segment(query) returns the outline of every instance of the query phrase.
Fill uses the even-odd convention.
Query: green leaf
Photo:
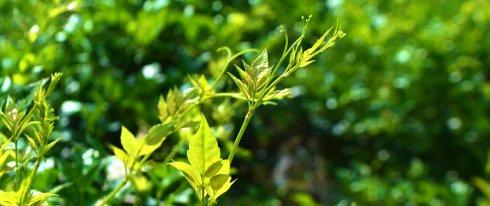
[[[0,205],[5,206],[15,206],[19,205],[17,203],[20,198],[20,194],[16,192],[7,192],[0,190]]]
[[[140,149],[140,144],[138,140],[135,137],[126,127],[122,126],[121,135],[121,143],[124,149],[128,154],[133,155],[137,154],[139,149]]]
[[[237,71],[238,71],[241,78],[245,83],[247,85],[250,87],[254,87],[255,85],[254,81],[250,75],[239,67],[235,65]]]
[[[202,185],[202,180],[201,176],[197,170],[190,165],[186,163],[182,162],[173,162],[168,164],[174,167],[180,171],[191,185],[197,194],[201,194],[200,193],[199,187],[200,189]],[[200,199],[203,199],[200,197],[199,195]]]
[[[230,174],[230,161],[227,159],[223,160],[221,160],[221,163],[222,165],[220,169],[217,173],[218,174]]]
[[[166,137],[172,133],[174,128],[174,124],[172,123],[162,123],[164,124],[159,124],[152,127],[149,130],[146,137],[144,139],[145,143],[149,145],[159,144],[159,143],[163,142],[166,138]]]
[[[254,60],[250,66],[251,66],[251,68],[255,70],[257,76],[256,77],[262,72],[268,70],[269,67],[268,56],[267,50],[263,50],[263,52]]]
[[[173,89],[173,90],[168,91],[166,101],[167,101],[167,105],[168,111],[170,115],[174,115],[179,105],[178,104],[176,100],[177,100],[179,95],[178,90]],[[178,92],[175,92],[176,91]]]
[[[265,101],[278,100],[286,98],[291,98],[292,96],[292,92],[290,88],[288,88],[280,90],[275,90],[275,88],[272,89],[272,90],[268,92],[268,94],[262,99]]]
[[[62,139],[55,139],[55,140],[51,142],[47,145],[46,145],[44,149],[44,153],[48,152],[53,146],[61,140]]]
[[[6,150],[4,151],[0,150],[0,167],[4,165],[7,161],[9,157],[14,157],[15,154],[13,150]]]
[[[168,107],[168,106],[163,96],[160,96],[159,100],[158,105],[157,105],[161,121],[164,122],[166,121],[169,116]]]
[[[331,28],[326,31],[314,44],[313,46],[305,51],[306,54],[310,55],[314,53],[317,50],[324,44],[326,38],[333,28],[332,26]]]
[[[222,161],[218,161],[213,164],[205,171],[204,176],[205,177],[211,177],[217,174],[220,170],[222,166],[223,166]]]
[[[228,73],[229,75],[235,83],[239,88],[242,94],[243,95],[248,99],[252,99],[252,98],[248,91],[248,87],[240,80],[234,76],[230,73]]]
[[[212,92],[212,88],[208,81],[204,75],[199,76],[195,75],[197,76],[189,76],[189,78],[194,88],[195,89],[201,93]]]
[[[223,194],[230,189],[231,185],[235,182],[231,182],[231,178],[229,175],[223,174],[218,174],[210,179],[208,188],[206,186],[206,190],[210,196],[211,202],[216,202],[217,198]]]
[[[50,197],[57,196],[56,194],[50,193],[40,193],[32,196],[29,201],[29,206],[32,205],[38,205],[38,203],[40,203],[44,202]]]
[[[18,110],[18,107],[14,100],[9,96],[8,95],[7,100],[5,106],[4,111],[9,112],[13,110]]]
[[[1,111],[1,108],[0,111],[0,123],[6,127],[8,131],[11,131],[12,129],[11,124],[9,119],[5,113]]]
[[[128,159],[128,155],[122,150],[116,147],[111,145],[110,147],[111,147],[116,157],[126,164],[126,163]]]
[[[27,141],[28,139],[28,144],[32,147],[30,148],[36,149],[37,147],[37,145],[33,138],[32,138],[28,136],[26,136]]]
[[[220,161],[220,150],[218,146],[216,138],[212,134],[209,127],[205,117],[201,113],[201,121],[200,126],[197,132],[194,136],[190,138],[189,143],[189,149],[187,152],[187,156],[190,163],[200,174],[204,174],[207,169],[213,164],[218,161]]]
[[[140,156],[150,154],[160,147],[163,142],[164,140],[165,142],[166,137],[171,134],[174,128],[174,124],[172,123],[165,123],[163,124],[159,124],[154,126],[149,130],[147,135],[144,139],[144,143],[139,153]]]

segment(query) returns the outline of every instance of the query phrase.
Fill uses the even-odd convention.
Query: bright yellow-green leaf
[[[306,56],[307,55],[310,55],[314,53],[317,50],[324,44],[326,38],[333,28],[330,28],[317,40],[313,46],[305,51]]]
[[[202,185],[201,176],[197,170],[190,165],[186,163],[182,162],[173,162],[168,164],[174,167],[183,173],[184,173],[185,176],[189,178],[188,180],[193,183],[197,185]]]
[[[132,176],[131,177],[131,182],[135,189],[139,192],[144,192],[150,190],[152,187],[152,185],[150,181],[144,176],[140,175],[141,176],[134,175]]]
[[[223,166],[222,161],[218,161],[213,164],[205,171],[204,176],[205,177],[211,177],[217,174],[221,168]]]
[[[190,138],[189,143],[189,149],[187,152],[188,159],[190,163],[200,174],[204,174],[207,169],[214,163],[220,160],[220,150],[216,138],[212,134],[208,124],[203,114],[201,120],[200,126],[197,132],[194,136]]]
[[[163,97],[164,96],[160,96],[159,100],[158,105],[157,105],[160,117],[163,122],[164,122],[168,119],[169,115],[167,103]]]
[[[128,155],[122,150],[114,146],[111,146],[112,150],[113,149],[115,156],[123,162],[126,163],[127,161]]]
[[[246,85],[254,87],[255,86],[251,76],[246,72],[239,67],[235,65],[237,71],[238,71],[241,78],[244,82]]]
[[[229,75],[238,87],[242,94],[244,96],[248,99],[251,99],[252,98],[248,91],[248,87],[240,80],[234,76],[230,73],[228,73]]]
[[[14,157],[15,154],[13,150],[9,150],[3,151],[0,150],[0,166],[4,165],[7,161],[8,158],[10,157]]]
[[[139,153],[140,156],[150,154],[160,147],[164,140],[165,142],[166,137],[172,133],[174,127],[173,123],[165,123],[163,124],[159,124],[154,126],[149,130],[147,135],[144,139],[144,143]]]
[[[133,154],[133,155],[137,154],[139,149],[140,149],[140,143],[135,137],[132,133],[123,126],[121,132],[121,143],[125,151],[129,154]]]
[[[212,202],[216,202],[217,198],[223,194],[230,189],[231,185],[235,182],[231,182],[231,178],[229,175],[223,174],[218,174],[210,179],[209,182],[209,186],[205,188],[207,192],[210,196],[210,201]]]
[[[30,199],[28,205],[39,205],[39,204],[44,202],[50,197],[57,196],[56,194],[50,193],[40,193],[33,195]]]
[[[144,140],[145,140],[145,143],[149,145],[158,144],[164,141],[166,137],[172,133],[174,126],[174,124],[172,123],[166,123],[162,124],[159,124],[154,126],[150,128],[147,135]]]
[[[230,164],[229,160],[222,160],[220,157],[220,150],[216,139],[212,134],[204,115],[201,115],[201,121],[199,129],[193,136],[189,138],[189,149],[187,154],[190,164],[180,162],[176,162],[169,164],[181,171],[195,191],[199,199],[202,200],[209,195],[209,203],[216,202],[217,198],[228,190],[232,184],[230,174]]]
[[[200,192],[199,187],[200,189],[202,185],[202,181],[201,176],[198,171],[188,164],[183,162],[171,162],[173,163],[169,163],[169,164],[177,169],[182,172],[182,173],[193,188],[195,190],[196,194],[200,194]],[[201,196],[200,199],[202,199]]]
[[[34,148],[37,148],[37,145],[35,141],[33,140],[35,139],[33,139],[28,136],[26,136],[27,141],[28,139],[28,143],[32,148],[36,149]]]
[[[223,174],[219,174],[214,176],[210,179],[209,184],[212,188],[214,191],[218,191],[228,180],[231,180],[231,177],[229,175]]]
[[[201,93],[207,93],[212,91],[212,87],[211,86],[204,75],[200,75],[202,76],[189,76],[189,78],[194,88]]]
[[[48,152],[55,144],[61,140],[62,139],[55,139],[55,140],[51,142],[47,145],[46,145],[44,149],[44,153]]]
[[[20,200],[20,194],[16,192],[7,192],[0,190],[0,205],[5,206],[17,206],[17,202],[19,198]]]
[[[160,147],[162,142],[158,143],[160,144],[150,145],[143,145],[139,153],[138,154],[139,156],[143,156],[149,154],[150,154]]]
[[[217,173],[218,174],[230,174],[230,161],[227,159],[223,160],[221,160],[221,163],[222,165],[220,169]]]

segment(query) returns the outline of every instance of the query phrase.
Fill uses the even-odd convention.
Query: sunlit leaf
[[[260,77],[260,75],[263,75],[263,72],[268,70],[269,68],[268,55],[267,50],[263,50],[261,54],[254,60],[250,66],[254,71],[255,72],[255,76],[253,77],[257,78],[257,81]]]
[[[17,203],[20,198],[20,194],[17,192],[7,192],[0,190],[0,205],[5,206],[16,206],[19,204]]]
[[[199,173],[204,174],[207,169],[214,163],[220,160],[220,150],[218,146],[216,138],[212,134],[208,124],[203,114],[201,120],[200,126],[197,132],[194,136],[190,138],[189,143],[189,149],[187,153],[188,158],[190,163]]]
[[[116,157],[122,161],[122,162],[126,163],[128,159],[128,155],[122,150],[114,146],[111,146],[112,149]]]
[[[205,177],[211,177],[217,174],[220,170],[222,166],[223,166],[222,161],[219,161],[214,163],[208,168],[207,169],[204,174]]]
[[[209,182],[209,187],[206,188],[209,194],[210,194],[211,200],[212,202],[216,202],[217,198],[223,194],[230,189],[231,185],[235,182],[231,182],[231,178],[229,175],[223,174],[219,174],[217,175],[212,177]]]
[[[163,124],[158,124],[154,126],[149,129],[147,134],[144,140],[146,144],[151,145],[158,144],[164,141],[167,136],[171,134],[174,128],[174,124],[172,123],[165,123]]]
[[[29,200],[29,204],[27,205],[38,205],[40,203],[44,202],[49,198],[58,195],[51,193],[40,193],[32,195],[30,199]]]
[[[45,153],[49,151],[50,149],[51,151],[51,148],[57,144],[61,139],[55,139],[55,140],[51,142],[45,146],[44,151]]]
[[[139,149],[140,149],[140,143],[130,131],[126,129],[127,128],[123,126],[121,132],[121,143],[125,151],[129,154],[137,154]]]
[[[229,75],[238,87],[241,92],[242,96],[243,94],[247,99],[251,99],[252,98],[248,91],[248,89],[247,85],[246,85],[240,80],[234,76],[230,73],[228,73]]]
[[[183,162],[173,162],[168,164],[170,165],[181,171],[184,176],[191,185],[197,194],[200,194],[200,189],[199,189],[202,185],[202,181],[201,176],[197,170],[195,168],[188,164]]]

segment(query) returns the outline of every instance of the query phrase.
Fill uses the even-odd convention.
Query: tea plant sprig
[[[231,150],[227,159],[222,159],[216,139],[212,134],[206,119],[202,113],[200,114],[201,118],[199,130],[189,141],[189,148],[187,152],[187,157],[189,164],[184,162],[174,162],[169,164],[182,172],[182,173],[194,190],[199,200],[201,205],[211,205],[216,204],[217,198],[227,191],[233,183],[231,178],[229,169],[239,144],[247,127],[251,120],[254,113],[259,106],[269,104],[275,104],[274,101],[291,96],[290,89],[277,90],[276,87],[281,81],[299,69],[307,66],[312,63],[315,56],[333,47],[337,40],[344,37],[345,35],[340,28],[336,27],[330,38],[326,40],[333,28],[327,31],[309,48],[303,51],[301,44],[305,36],[306,29],[310,19],[306,19],[304,28],[300,36],[294,43],[289,46],[287,34],[283,31],[285,38],[285,46],[277,66],[269,66],[269,57],[266,49],[254,60],[249,64],[242,60],[243,68],[235,66],[238,73],[238,77],[228,72],[228,74],[233,81],[238,87],[239,92],[216,93],[210,92],[206,94],[210,97],[231,97],[247,103],[247,111],[239,131],[235,139]],[[194,82],[206,82],[208,81],[203,76],[199,80]],[[200,86],[202,92],[209,91],[206,87]],[[281,66],[285,67],[281,74],[277,74]],[[282,65],[284,60],[289,57],[289,61],[286,65]],[[197,83],[192,83],[195,85],[200,85]]]
[[[51,193],[41,193],[33,194],[31,188],[35,180],[37,171],[46,154],[60,139],[51,140],[50,138],[54,127],[54,122],[57,118],[47,99],[54,89],[61,77],[61,73],[56,73],[51,76],[47,89],[44,85],[45,81],[42,81],[35,92],[30,108],[23,108],[17,105],[13,99],[9,97],[3,110],[0,110],[0,121],[9,133],[7,141],[3,142],[0,147],[0,153],[2,157],[2,162],[5,162],[8,157],[13,155],[15,160],[15,178],[13,191],[6,191],[0,190],[0,205],[33,205],[44,201],[48,198],[55,195]],[[31,150],[34,151],[35,159],[34,165],[27,176],[24,175],[23,169],[31,159]],[[21,148],[17,145],[21,138],[24,138],[30,148]],[[8,150],[7,145],[14,142],[14,151]],[[24,159],[21,159],[20,152],[24,153]]]
[[[279,61],[276,66],[269,66],[268,54],[266,49],[249,65],[243,60],[243,68],[236,66],[240,79],[229,72],[229,75],[238,87],[240,91],[241,98],[247,100],[248,105],[248,109],[240,129],[236,137],[228,158],[231,164],[234,157],[236,150],[247,127],[255,111],[259,106],[267,104],[274,104],[274,100],[282,99],[290,96],[290,89],[276,90],[276,85],[299,69],[305,67],[314,62],[313,57],[333,47],[338,39],[344,38],[345,34],[339,27],[336,27],[330,39],[326,40],[333,28],[326,31],[311,47],[304,51],[301,46],[310,18],[307,18],[302,32],[300,36],[292,45],[288,47],[288,37],[284,29],[282,29],[285,37],[285,45],[283,53]],[[285,67],[284,71],[278,75],[277,71],[284,61],[289,55],[289,61]]]

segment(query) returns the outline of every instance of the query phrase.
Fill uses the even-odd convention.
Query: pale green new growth
[[[281,90],[276,90],[277,84],[300,68],[304,68],[313,62],[313,57],[333,47],[337,40],[343,38],[345,35],[340,28],[336,28],[329,40],[326,40],[332,28],[325,32],[311,47],[304,51],[301,46],[309,21],[307,17],[301,36],[290,46],[288,44],[288,38],[284,30],[282,30],[285,36],[285,45],[283,53],[276,66],[270,66],[266,49],[249,65],[243,61],[243,69],[236,66],[240,79],[230,73],[229,75],[238,87],[240,91],[239,97],[248,101],[248,112],[238,133],[229,156],[230,163],[232,161],[237,148],[247,126],[255,110],[260,106],[266,104],[275,104],[274,100],[282,99],[291,96],[291,92],[288,88]],[[289,54],[289,63],[283,66],[284,69],[282,73],[276,74],[277,72]]]
[[[15,103],[13,99],[9,97],[3,110],[0,110],[0,121],[9,132],[7,140],[0,139],[0,177],[7,172],[4,164],[10,159],[13,158],[15,162],[15,183],[12,191],[8,191],[0,190],[0,205],[12,206],[17,205],[36,205],[45,201],[50,197],[56,195],[52,193],[39,193],[33,194],[31,188],[35,180],[37,171],[46,154],[60,139],[50,140],[56,118],[54,110],[49,104],[47,100],[61,77],[61,73],[56,73],[51,76],[47,89],[43,86],[46,81],[42,81],[37,88],[29,109],[23,109]],[[17,145],[20,138],[25,138],[30,148],[21,148]],[[30,151],[34,151],[35,155],[35,162],[32,168],[26,167],[30,161]],[[10,142],[16,146],[13,150],[6,147]],[[26,170],[30,170],[27,176],[21,171]]]
[[[111,146],[116,157],[124,163],[126,176],[114,190],[100,201],[96,205],[107,205],[112,199],[138,171],[152,153],[161,146],[167,136],[171,134],[173,130],[173,123],[169,122],[169,123],[158,124],[150,128],[145,136],[141,138],[136,138],[126,127],[122,126],[120,139],[124,150],[121,149],[114,146]]]
[[[190,164],[182,162],[173,162],[168,165],[170,165],[181,171],[189,183],[193,188],[202,204],[204,204],[206,197],[209,196],[207,203],[212,205],[216,203],[218,197],[225,193],[231,186],[234,182],[231,182],[229,161],[221,159],[220,154],[220,150],[216,139],[213,135],[211,131],[204,115],[201,115],[201,122],[198,130],[194,136],[189,139],[189,148],[187,152],[187,157]]]
[[[187,156],[190,163],[194,168],[198,170],[198,172],[202,174],[214,163],[220,160],[220,150],[218,146],[216,138],[212,134],[210,130],[209,126],[204,116],[202,116],[200,125],[199,129],[195,135],[189,140],[189,149],[187,152]]]
[[[336,28],[331,37],[327,40],[332,28],[326,32],[309,48],[304,51],[301,47],[309,20],[305,19],[305,26],[301,35],[293,44],[288,45],[288,38],[285,34],[286,43],[278,64],[272,67],[269,63],[269,54],[265,49],[249,64],[242,60],[242,67],[235,65],[238,75],[236,76],[229,72],[228,74],[238,88],[239,92],[218,93],[215,89],[216,82],[226,72],[228,63],[232,60],[227,60],[225,66],[211,87],[207,79],[203,76],[189,78],[194,88],[192,95],[184,95],[177,89],[170,91],[166,100],[161,98],[159,105],[160,116],[162,121],[174,120],[192,122],[191,119],[182,119],[185,113],[189,111],[194,107],[212,98],[223,97],[233,98],[241,102],[246,101],[248,109],[241,127],[236,137],[227,160],[220,159],[220,149],[215,138],[212,134],[206,120],[202,114],[199,130],[189,141],[189,149],[186,155],[190,164],[177,161],[169,164],[181,171],[184,176],[195,191],[202,205],[215,203],[218,197],[228,190],[232,184],[229,169],[242,137],[255,111],[260,105],[275,104],[275,100],[291,97],[291,92],[289,88],[277,90],[276,86],[284,79],[300,68],[304,68],[313,62],[314,57],[332,47],[337,40],[345,36],[340,28]],[[282,65],[287,57],[289,61],[286,65]],[[229,59],[231,51],[227,49]],[[169,156],[173,157],[174,153]]]

